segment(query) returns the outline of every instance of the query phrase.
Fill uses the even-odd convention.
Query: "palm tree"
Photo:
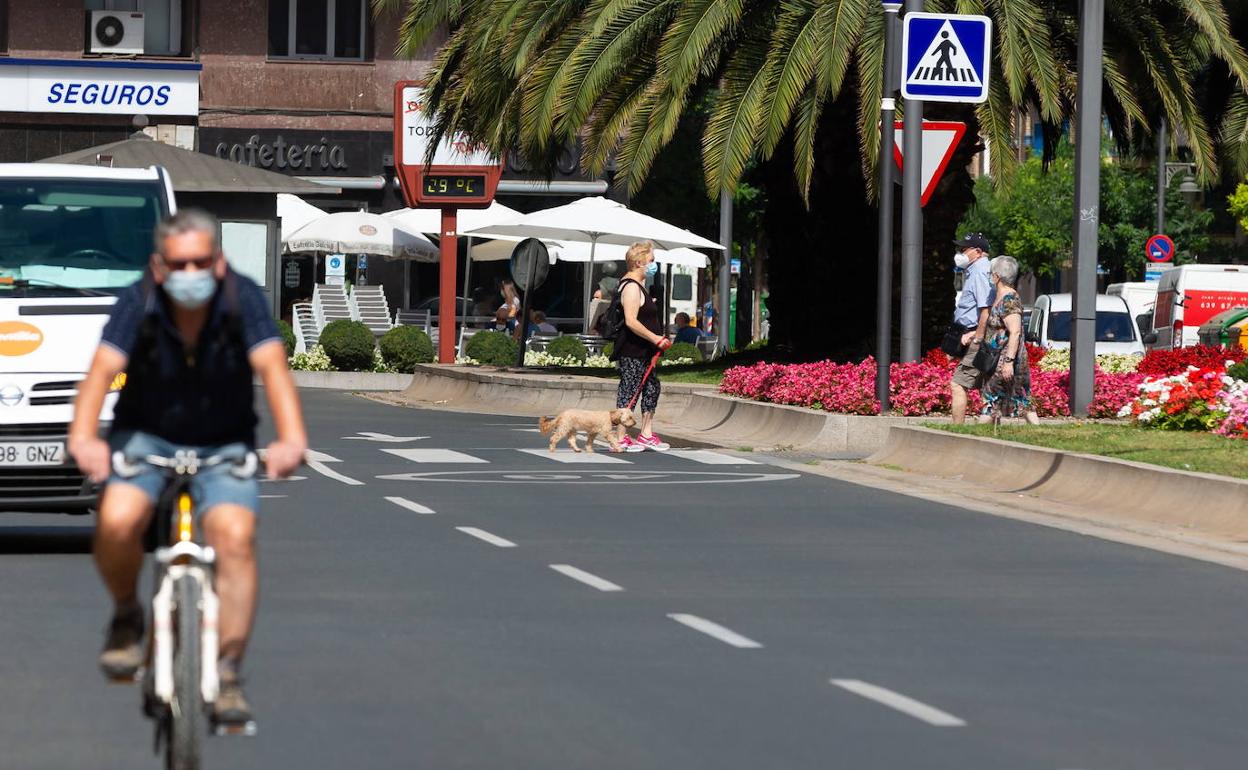
[[[732,190],[751,161],[761,161],[771,194],[777,191],[768,227],[774,252],[826,253],[829,236],[853,251],[871,251],[873,235],[845,237],[870,220],[871,173],[879,153],[878,105],[882,90],[884,18],[880,0],[373,0],[377,12],[402,12],[401,51],[413,55],[435,34],[446,34],[429,74],[429,98],[441,131],[462,130],[498,151],[518,150],[534,162],[553,161],[563,143],[583,138],[585,171],[600,175],[612,158],[630,189],[638,189],[693,104],[710,104],[701,139],[702,167],[707,191]],[[1222,155],[1248,169],[1248,57],[1232,34],[1225,0],[1107,0],[1105,39],[1105,111],[1117,142],[1140,145],[1162,114],[1183,133],[1203,179],[1217,178]],[[983,140],[996,147],[1010,147],[1015,109],[1036,109],[1053,137],[1073,114],[1079,5],[1073,0],[928,0],[927,10],[988,14],[994,21],[993,77],[989,100],[975,109],[929,108],[929,117],[943,113],[971,120]],[[1198,83],[1214,75],[1233,85],[1217,116],[1203,109]],[[955,210],[937,219],[950,228],[970,200],[968,177],[946,199]],[[995,178],[1008,180],[1013,156],[994,152]],[[804,206],[822,215],[821,224],[794,219]],[[944,238],[936,222],[926,236],[930,244]],[[811,268],[812,260],[800,256],[792,267]],[[843,280],[846,275],[823,272],[827,280]],[[967,146],[956,160],[966,159],[975,148]],[[786,331],[782,317],[772,330]]]

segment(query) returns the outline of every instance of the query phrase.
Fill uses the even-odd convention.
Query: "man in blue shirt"
[[[674,321],[676,328],[674,342],[683,342],[692,344],[696,344],[700,338],[710,336],[698,328],[690,324],[690,318],[687,313],[681,312],[676,314]]]
[[[142,539],[167,480],[146,464],[136,476],[110,475],[112,450],[138,459],[148,454],[169,457],[179,450],[193,449],[201,456],[244,452],[254,448],[257,418],[253,405],[253,375],[258,375],[265,387],[278,439],[269,444],[265,461],[270,477],[288,477],[300,464],[308,446],[297,394],[287,366],[286,351],[259,286],[229,268],[219,245],[217,220],[207,213],[185,209],[158,225],[149,269],[140,281],[122,292],[112,310],[90,370],[80,385],[67,447],[81,470],[97,483],[108,481],[101,494],[94,544],[95,563],[116,605],[99,665],[110,678],[132,678],[143,662],[144,611],[137,599],[137,579],[143,560]],[[223,464],[197,473],[191,485],[206,539],[217,553],[215,586],[219,599],[219,691],[212,714],[218,723],[240,724],[252,719],[238,675],[256,607],[257,575],[254,541],[258,488],[255,478],[238,479]],[[99,437],[99,415],[111,382],[124,370],[127,374],[107,443]]]
[[[951,410],[954,423],[962,423],[965,418],[969,390],[981,387],[984,375],[973,366],[975,356],[984,338],[989,310],[993,301],[989,264],[990,244],[981,233],[972,233],[954,242],[958,249],[955,255],[955,266],[965,271],[965,283],[955,306],[954,323],[963,331],[962,342],[966,349],[955,370],[951,383]]]

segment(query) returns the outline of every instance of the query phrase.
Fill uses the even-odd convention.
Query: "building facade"
[[[303,197],[326,211],[363,209],[380,213],[404,206],[394,173],[392,138],[394,82],[421,78],[434,47],[409,60],[395,55],[399,18],[374,18],[368,0],[0,0],[0,162],[30,162],[126,138],[141,114],[152,138],[232,161],[331,185],[341,191]],[[608,184],[579,174],[579,148],[569,147],[552,184],[529,173],[520,157],[508,157],[499,201],[525,211],[566,202],[569,195],[608,193]],[[413,301],[432,293],[437,266],[389,264],[371,261],[366,280],[384,284],[394,306],[405,281],[414,287]],[[281,293],[280,308],[300,299],[324,269],[310,259],[288,257],[305,277],[298,287],[271,287]]]

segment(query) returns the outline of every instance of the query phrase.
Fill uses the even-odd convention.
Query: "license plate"
[[[65,456],[64,444],[60,442],[15,442],[11,443],[0,443],[0,466],[53,466],[63,464]]]

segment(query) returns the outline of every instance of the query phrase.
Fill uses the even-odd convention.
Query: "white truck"
[[[1157,293],[1151,332],[1145,336],[1145,344],[1156,349],[1171,349],[1195,345],[1199,343],[1198,333],[1200,326],[1219,313],[1237,307],[1248,307],[1248,265],[1222,264],[1189,264],[1172,268],[1161,274],[1157,287]]]
[[[66,451],[66,436],[78,382],[83,378],[99,342],[100,333],[118,293],[141,277],[150,259],[155,225],[176,208],[171,181],[163,168],[127,169],[55,164],[0,164],[0,511],[86,513],[94,504],[97,490],[79,471]],[[114,382],[101,419],[110,422],[117,392],[124,386],[124,374]]]

